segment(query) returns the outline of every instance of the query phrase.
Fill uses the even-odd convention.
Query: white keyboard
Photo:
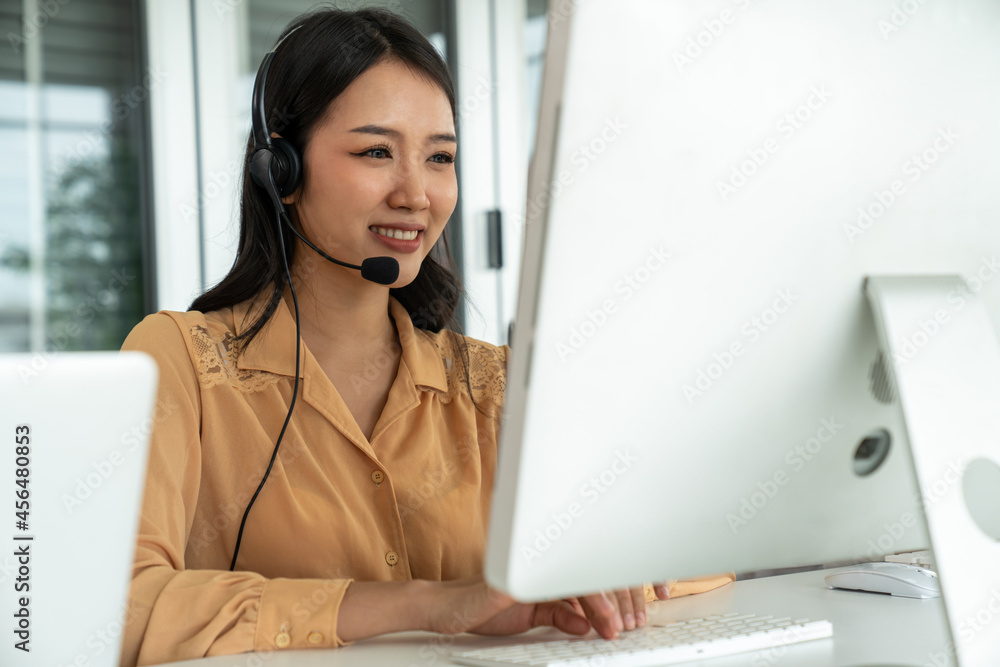
[[[450,657],[454,663],[479,667],[494,667],[506,665],[527,665],[545,667],[648,667],[724,656],[756,650],[780,647],[804,641],[832,637],[832,625],[827,622],[733,613],[665,624],[651,624],[643,628],[622,634],[618,640],[591,639],[572,639],[521,644],[485,649],[453,652]]]

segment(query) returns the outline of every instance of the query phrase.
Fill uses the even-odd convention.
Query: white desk
[[[949,655],[944,615],[940,599],[918,600],[827,589],[822,577],[829,571],[816,571],[737,582],[706,594],[651,604],[649,610],[649,621],[653,623],[734,611],[829,620],[834,625],[834,637],[787,647],[686,664],[708,667],[863,667],[878,665],[937,667],[955,664]],[[455,637],[418,632],[400,633],[361,641],[345,648],[322,650],[278,651],[268,654],[244,654],[171,663],[171,667],[427,667],[452,664],[448,657],[453,646],[489,646],[522,642],[529,638],[566,637],[551,629],[537,629],[528,634],[501,638],[460,635]]]

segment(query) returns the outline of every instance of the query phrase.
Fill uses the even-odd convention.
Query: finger
[[[574,597],[567,600],[572,606],[574,610],[580,615],[586,617],[586,614],[578,599]]]
[[[554,627],[566,633],[577,635],[584,635],[590,631],[591,625],[580,608],[579,613],[568,600],[548,603],[540,603],[536,605],[535,612],[532,619],[532,626],[536,627],[541,625]]]
[[[630,589],[633,611],[635,615],[635,627],[640,628],[646,625],[645,592],[642,586]]]
[[[622,621],[624,630],[633,630],[636,626],[636,620],[631,593],[628,589],[615,591],[614,594]]]
[[[665,600],[670,598],[669,585],[665,583],[662,583],[654,585],[654,591],[656,595],[659,600]]]
[[[578,598],[586,617],[597,632],[605,639],[615,639],[623,628],[621,618],[615,603],[603,593],[599,593]]]

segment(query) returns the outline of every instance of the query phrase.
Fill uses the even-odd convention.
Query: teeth
[[[392,238],[402,240],[413,240],[417,238],[419,232],[417,230],[409,231],[404,231],[396,229],[390,229],[372,226],[370,229],[380,235],[388,238]]]

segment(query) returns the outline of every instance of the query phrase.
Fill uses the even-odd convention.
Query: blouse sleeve
[[[127,667],[256,650],[335,647],[344,643],[336,635],[338,609],[351,579],[268,579],[253,572],[185,569],[185,550],[192,528],[201,479],[201,392],[187,343],[178,325],[169,314],[159,313],[145,318],[126,339],[122,349],[144,351],[156,360],[160,373],[156,418],[152,429],[148,467],[130,590],[130,604],[120,664]],[[325,592],[323,605],[303,605],[301,601],[311,599],[319,589]]]

